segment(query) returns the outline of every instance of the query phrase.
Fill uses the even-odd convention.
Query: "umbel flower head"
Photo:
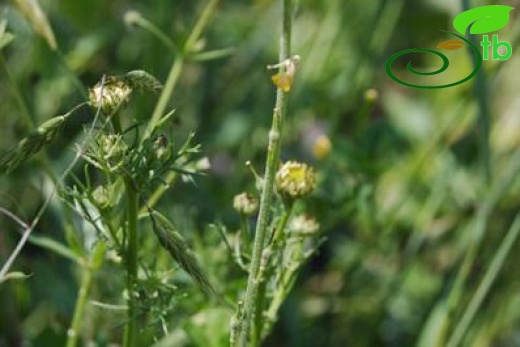
[[[306,196],[314,190],[316,183],[316,177],[313,168],[304,163],[293,161],[288,161],[281,166],[276,175],[276,186],[278,190],[283,196],[294,199],[300,198]]]
[[[127,101],[132,89],[128,83],[122,79],[115,76],[108,76],[103,83],[103,81],[97,83],[93,88],[89,89],[89,99],[93,108],[100,108],[105,115],[110,115],[119,107]]]

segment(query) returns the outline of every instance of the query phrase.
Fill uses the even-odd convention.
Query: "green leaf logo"
[[[464,36],[468,28],[470,29],[470,34],[484,34],[499,30],[506,26],[509,20],[509,12],[515,8],[503,5],[489,5],[475,8],[465,11],[458,15],[453,21],[453,25],[456,30]]]

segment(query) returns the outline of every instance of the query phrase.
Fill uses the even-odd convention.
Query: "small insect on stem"
[[[272,80],[275,85],[286,93],[290,91],[292,86],[295,73],[301,59],[299,55],[293,55],[293,56],[277,64],[269,65],[266,68],[270,70],[279,68],[282,71],[272,76]]]

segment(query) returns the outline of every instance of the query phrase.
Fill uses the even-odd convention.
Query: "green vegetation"
[[[513,12],[500,8],[499,39],[514,47],[511,59],[503,61],[484,60],[476,78],[446,89],[414,89],[397,83],[386,74],[386,60],[393,55],[392,73],[411,84],[447,85],[478,70],[468,41],[479,48],[480,34],[456,42],[446,31],[454,31],[452,18],[468,8],[492,4],[484,1],[327,0],[256,0],[251,2],[215,0],[142,2],[13,0],[0,6],[0,111],[3,116],[0,143],[0,346],[299,346],[418,346],[423,347],[520,346],[520,283],[517,278],[520,188],[520,130],[515,48],[520,45],[520,25]],[[395,52],[421,47],[425,49],[410,56],[414,71],[434,71],[442,62],[429,49],[444,49],[450,67],[436,75],[407,74],[407,60]],[[461,28],[471,26],[471,16],[465,16]],[[482,21],[479,28],[493,28],[494,23]]]

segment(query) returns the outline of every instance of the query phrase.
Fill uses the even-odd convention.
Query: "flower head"
[[[121,79],[114,76],[108,76],[105,81],[98,82],[93,88],[89,89],[89,99],[91,104],[95,109],[100,108],[105,115],[111,115],[118,107],[126,102],[132,91],[132,89],[129,84],[125,82]]]
[[[320,227],[319,223],[313,218],[306,215],[297,215],[291,219],[289,226],[290,231],[295,233],[308,236],[312,235],[318,232]]]
[[[314,190],[316,183],[316,177],[313,168],[304,163],[301,163],[293,161],[288,161],[281,166],[276,175],[276,187],[281,194],[292,199],[300,198],[306,196]]]
[[[251,215],[257,211],[259,204],[257,199],[253,196],[249,194],[244,192],[235,196],[233,202],[233,207],[240,213],[244,215]]]

